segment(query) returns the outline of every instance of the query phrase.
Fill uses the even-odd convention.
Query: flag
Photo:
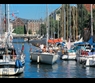
[[[13,18],[15,16],[13,12],[12,15]]]
[[[12,13],[12,18],[13,16],[16,20],[17,19],[17,15],[16,17],[14,13]]]

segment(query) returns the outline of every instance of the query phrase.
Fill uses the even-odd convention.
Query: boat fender
[[[20,60],[18,60],[19,62],[19,67],[22,67],[22,64]]]
[[[22,64],[20,60],[16,60],[15,64],[17,68],[23,67],[22,66]]]
[[[39,54],[37,57],[37,63],[39,63]]]
[[[18,69],[19,66],[19,62],[20,61],[16,60],[15,64]]]
[[[21,55],[21,59],[23,59],[23,55]]]

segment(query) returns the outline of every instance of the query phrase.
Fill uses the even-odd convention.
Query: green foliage
[[[27,34],[27,30],[25,24],[24,27],[24,34]]]
[[[24,27],[20,26],[17,26],[17,28],[16,26],[13,32],[13,33],[20,34],[24,34]]]
[[[51,36],[52,35],[53,37],[55,31],[56,34],[58,31],[58,21],[54,20],[55,19],[50,17],[49,20],[49,35]],[[46,22],[45,24],[41,24],[40,29],[38,32],[40,35],[46,35]],[[52,33],[52,34],[51,35],[51,33]]]
[[[54,36],[54,31],[57,35],[58,32],[58,28],[59,24],[58,25],[59,21],[55,20],[55,19],[50,17],[49,22],[50,26],[49,31],[50,36],[54,37],[52,36]]]
[[[83,37],[83,29],[86,28],[90,28],[90,15],[86,9],[85,8],[83,4],[77,4],[78,12],[78,27],[79,35],[80,33]]]
[[[60,14],[60,10],[57,10],[56,13],[59,14]]]
[[[46,35],[46,24],[41,24],[40,29],[38,32],[40,35]]]
[[[31,34],[32,34],[32,31],[29,29],[28,33]]]

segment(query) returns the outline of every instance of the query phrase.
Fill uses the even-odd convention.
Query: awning
[[[49,39],[48,42],[49,43],[55,44],[54,43],[62,42],[63,41],[59,38],[55,39]]]

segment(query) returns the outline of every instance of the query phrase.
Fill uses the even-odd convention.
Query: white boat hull
[[[23,73],[24,69],[24,65],[22,68],[6,68],[9,66],[6,67],[5,65],[5,68],[0,68],[0,75],[4,76],[5,75],[14,75],[18,74]]]
[[[95,55],[90,55],[92,56],[81,56],[77,57],[77,62],[78,62],[86,66],[95,66]]]
[[[94,59],[92,58],[88,58],[86,61],[85,67],[86,66],[95,66],[95,57]]]
[[[76,53],[70,53],[62,55],[62,59],[65,60],[76,60]]]
[[[39,64],[39,62],[49,64],[54,64],[56,61],[57,63],[57,61],[59,57],[59,56],[60,55],[56,54],[50,53],[52,54],[48,53],[35,53],[31,52],[30,56],[30,60],[35,61],[37,61]]]
[[[81,64],[85,62],[86,61],[86,57],[84,56],[77,56],[77,62]]]
[[[0,55],[0,74],[1,76],[10,75],[14,75],[18,74],[23,73],[25,64],[25,56],[23,53],[22,55],[18,55],[14,57],[16,58],[11,57],[14,55],[10,56],[12,55]],[[3,51],[4,51],[4,50],[3,49]]]

